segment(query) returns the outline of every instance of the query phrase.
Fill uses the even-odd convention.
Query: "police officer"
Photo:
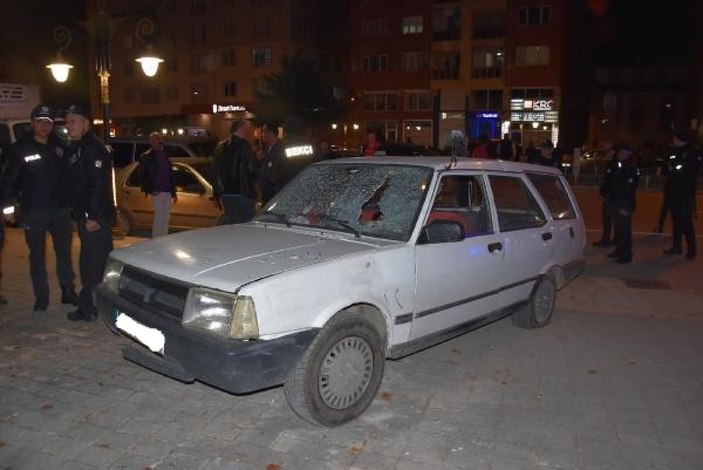
[[[31,133],[27,133],[21,140],[16,143],[3,182],[2,206],[5,219],[11,223],[15,221],[15,216],[12,210],[14,198],[18,194],[26,243],[29,249],[30,272],[35,299],[34,312],[47,310],[49,301],[49,290],[46,266],[46,234],[51,232],[56,258],[56,273],[61,285],[62,293],[61,302],[78,305],[78,298],[74,290],[74,274],[71,258],[72,226],[69,207],[60,196],[60,170],[64,156],[64,145],[53,133],[53,113],[48,106],[40,104],[31,111]]]
[[[97,317],[97,310],[93,302],[92,290],[101,282],[108,254],[113,249],[111,228],[114,220],[114,212],[112,182],[112,161],[105,144],[92,132],[88,113],[79,105],[72,105],[65,110],[67,131],[72,142],[67,151],[66,180],[65,186],[72,208],[81,243],[81,248],[79,262],[82,287],[78,309],[68,314],[67,318],[71,321],[91,321]]]
[[[615,258],[615,262],[623,264],[632,262],[632,216],[635,210],[636,200],[636,191],[639,179],[639,172],[633,160],[633,149],[625,144],[617,147],[617,168],[612,177],[611,190],[608,203],[614,220],[616,250],[608,256]]]
[[[608,247],[615,241],[611,239],[613,232],[613,212],[609,205],[610,197],[612,190],[613,175],[618,170],[618,162],[617,153],[614,148],[610,148],[611,158],[606,164],[602,178],[602,183],[600,187],[599,192],[603,199],[601,211],[602,219],[602,235],[600,240],[593,243],[594,247]]]
[[[696,256],[696,245],[693,216],[695,210],[696,182],[701,162],[701,156],[690,143],[690,135],[687,129],[678,129],[673,132],[672,140],[673,148],[668,160],[667,190],[668,201],[671,205],[673,224],[673,237],[672,246],[663,253],[669,255],[682,254],[682,236],[686,241],[686,260],[693,260]]]

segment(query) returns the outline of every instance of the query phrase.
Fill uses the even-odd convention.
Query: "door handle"
[[[500,242],[496,242],[488,244],[488,251],[491,253],[502,250],[502,243]]]
[[[551,232],[545,232],[547,233],[543,233],[542,236],[543,241],[547,241],[552,239],[553,236]]]

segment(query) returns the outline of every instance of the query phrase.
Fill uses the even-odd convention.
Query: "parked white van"
[[[217,227],[176,234],[115,250],[110,256],[103,283],[95,290],[100,316],[111,329],[136,340],[122,351],[127,359],[184,382],[199,380],[239,395],[283,383],[290,407],[304,419],[327,427],[346,423],[364,412],[376,395],[383,378],[385,360],[399,358],[509,315],[520,328],[544,327],[552,318],[557,290],[579,274],[584,264],[585,228],[577,203],[564,177],[556,169],[512,162],[434,157],[373,157],[331,160],[310,165],[289,184],[250,223]]]

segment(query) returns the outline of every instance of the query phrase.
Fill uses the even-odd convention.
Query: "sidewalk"
[[[540,330],[518,330],[508,318],[398,361],[386,361],[386,373],[377,399],[359,419],[336,429],[315,428],[298,419],[288,408],[281,387],[241,397],[200,384],[185,385],[122,360],[119,349],[131,340],[110,333],[101,322],[71,324],[64,317],[70,307],[59,304],[55,276],[51,273],[52,302],[46,314],[34,315],[24,240],[20,230],[9,229],[4,261],[5,291],[10,303],[0,309],[0,469],[26,470],[65,469],[216,469],[299,470],[316,469],[487,470],[700,470],[703,466],[703,396],[703,293],[700,280],[703,259],[688,262],[659,255],[669,241],[665,236],[636,235],[634,264],[617,265],[605,257],[608,250],[587,249],[588,265],[583,275],[560,292],[552,324]],[[140,239],[128,238],[115,244],[136,243]]]

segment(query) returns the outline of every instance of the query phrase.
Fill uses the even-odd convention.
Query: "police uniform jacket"
[[[636,203],[636,191],[639,179],[639,171],[631,158],[618,162],[618,166],[612,177],[611,192],[609,199],[614,209],[618,210],[623,209],[631,213],[634,212]]]
[[[695,197],[696,183],[701,161],[701,156],[691,145],[688,144],[674,149],[669,157],[667,168],[668,173],[667,178],[667,189],[671,198],[678,199],[682,199]]]
[[[285,157],[283,145],[281,141],[277,140],[274,144],[267,148],[261,166],[258,177],[258,183],[262,192],[274,194],[285,184],[284,175]]]
[[[60,158],[64,153],[64,147],[58,138],[50,137],[46,145],[36,141],[31,132],[15,144],[12,154],[8,159],[7,167],[2,186],[2,208],[12,205],[15,196],[19,194],[19,203],[23,212],[28,213],[35,209],[54,209],[67,206],[61,196],[59,188],[61,163]]]
[[[600,195],[607,198],[612,191],[612,186],[613,176],[618,169],[618,162],[617,156],[613,155],[606,165],[603,175],[603,180],[599,192]]]
[[[102,223],[110,223],[114,218],[114,212],[112,182],[112,163],[110,155],[105,145],[92,131],[88,131],[81,139],[75,142],[68,148],[66,157],[64,192],[73,210],[73,216],[75,220],[86,219],[96,220]]]

